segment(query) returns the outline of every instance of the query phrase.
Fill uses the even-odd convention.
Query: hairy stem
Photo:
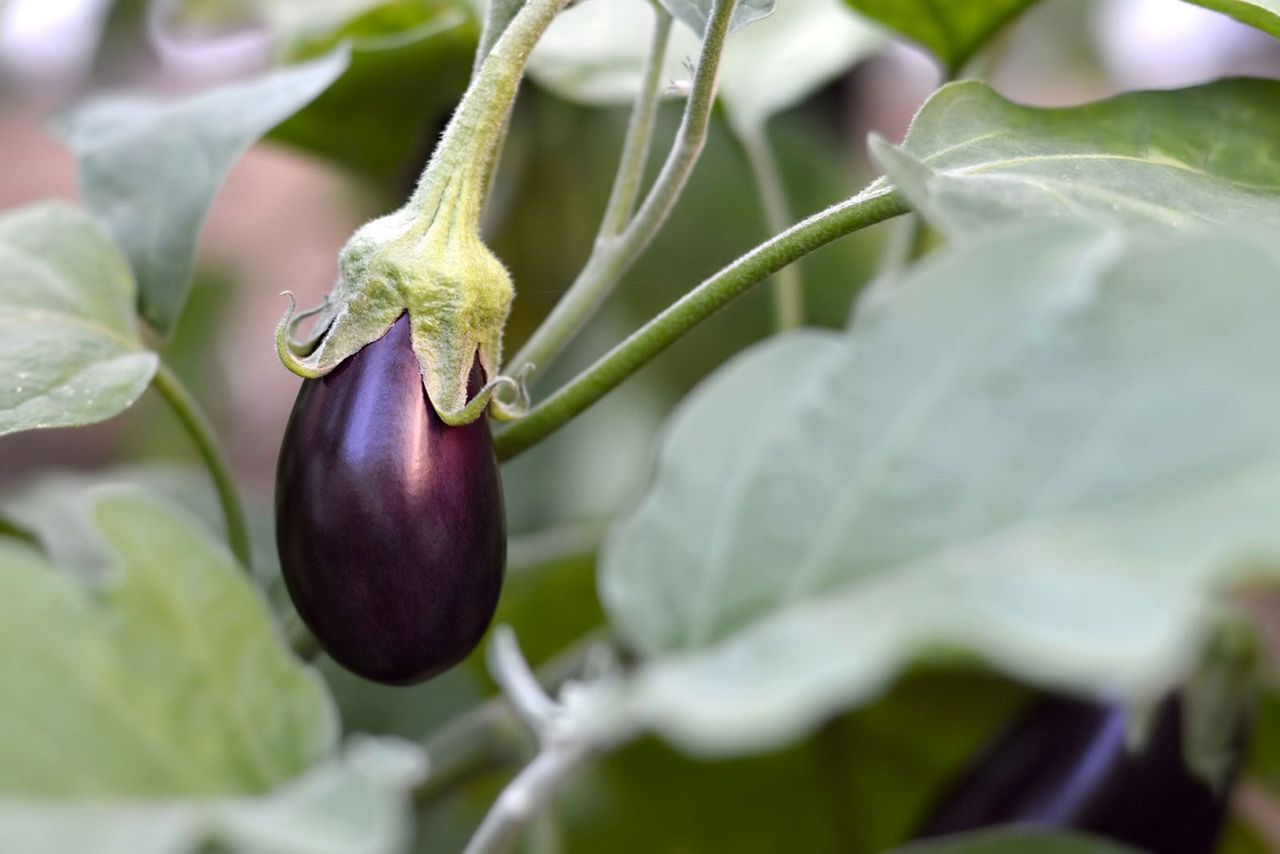
[[[553,310],[510,361],[510,370],[518,370],[528,363],[543,372],[580,329],[648,246],[666,220],[683,190],[704,147],[713,107],[721,57],[736,0],[718,0],[707,27],[691,91],[677,135],[663,167],[636,215],[621,233],[598,240],[586,264]]]
[[[230,464],[211,424],[198,402],[168,365],[161,362],[153,380],[153,386],[169,405],[190,436],[212,478],[224,516],[228,541],[233,553],[246,569],[251,569],[251,553],[245,512],[237,490]]]
[[[793,222],[784,184],[773,148],[763,125],[737,129],[737,133],[758,191],[768,233],[779,234]],[[800,327],[804,321],[804,295],[800,269],[795,265],[787,265],[779,270],[773,278],[774,315],[776,327],[782,331]]]
[[[500,459],[508,459],[537,443],[582,412],[699,323],[752,286],[811,251],[849,233],[909,211],[899,194],[885,187],[867,191],[808,218],[747,253],[685,295],[516,422],[495,435],[495,447]]]
[[[524,0],[490,0],[484,19],[473,65],[472,76],[478,75],[481,66],[502,34],[523,5]]]
[[[642,74],[642,81],[632,109],[615,179],[600,227],[597,242],[622,233],[633,214],[643,184],[645,168],[648,162],[658,107],[661,97],[661,76],[673,21],[671,14],[655,2],[653,6],[656,17],[649,51]]]
[[[440,217],[452,227],[467,232],[478,232],[480,215],[494,163],[505,135],[505,128],[530,52],[567,0],[525,0],[499,34],[489,33],[493,40],[492,48],[479,60],[469,85],[424,170],[420,180],[406,207],[426,230]],[[508,15],[513,7],[501,2],[496,15]],[[502,23],[496,19],[489,22],[495,31]]]
[[[575,742],[549,744],[512,780],[499,796],[466,847],[464,854],[504,854],[512,849],[529,823],[543,813],[552,799],[577,769],[592,756],[593,752],[587,745]]]

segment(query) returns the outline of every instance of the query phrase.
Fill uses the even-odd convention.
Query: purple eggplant
[[[424,680],[458,663],[476,647],[492,619],[503,578],[506,547],[504,509],[499,471],[486,418],[453,428],[441,421],[427,396],[411,341],[408,315],[402,315],[382,338],[369,344],[323,377],[304,381],[288,423],[278,462],[276,497],[277,542],[284,580],[300,615],[325,651],[340,664],[365,678],[389,684],[408,684]],[[486,380],[477,362],[469,381],[473,395]]]
[[[1086,703],[1064,698],[1051,698],[1040,701],[995,740],[942,798],[941,804],[928,818],[919,835],[928,837],[964,832],[995,825],[1017,824],[1090,833],[1157,854],[1206,854],[1213,851],[1225,820],[1229,786],[1216,790],[1188,771],[1184,764],[1180,702],[1175,698],[1166,699],[1159,707],[1146,743],[1136,752],[1126,747],[1126,710],[1121,706]]]

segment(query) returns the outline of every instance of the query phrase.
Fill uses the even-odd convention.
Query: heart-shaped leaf
[[[260,597],[225,548],[187,515],[135,489],[103,490],[85,504],[114,572],[92,587],[81,577],[58,568],[26,544],[0,540],[0,705],[6,712],[0,732],[0,797],[82,799],[239,795],[265,792],[297,776],[331,751],[336,727],[328,694],[314,672],[300,664],[283,643]]]
[[[1280,229],[1280,80],[1233,79],[1182,90],[1137,92],[1077,107],[1044,110],[1012,104],[982,83],[970,81],[943,86],[920,110],[901,148],[877,140],[872,147],[891,181],[931,223],[950,236],[1038,213],[1106,223],[1152,222],[1177,227],[1208,223],[1273,230]]]
[[[0,435],[30,429],[84,425],[111,418],[130,406],[147,387],[157,367],[157,357],[139,341],[134,319],[135,285],[124,257],[87,214],[65,203],[55,202],[35,205],[0,215]]]
[[[1151,701],[1185,673],[1198,650],[1218,589],[1241,571],[1280,569],[1280,375],[1280,259],[1244,237],[1125,235],[1078,225],[1050,224],[1001,232],[939,252],[911,275],[870,292],[848,334],[803,333],[775,339],[737,359],[694,394],[669,427],[654,485],[634,514],[616,530],[603,555],[599,587],[613,624],[645,660],[623,692],[631,719],[700,752],[754,751],[795,738],[838,709],[873,699],[912,661],[940,649],[961,650],[1021,679],[1083,694]]]
[[[79,185],[86,204],[125,250],[138,281],[139,313],[157,330],[167,334],[176,322],[189,292],[198,235],[213,199],[235,161],[266,132],[312,100],[344,71],[349,56],[341,49],[316,61],[272,72],[255,79],[233,83],[172,102],[134,95],[107,96],[93,101],[59,118],[53,126],[76,155]]]

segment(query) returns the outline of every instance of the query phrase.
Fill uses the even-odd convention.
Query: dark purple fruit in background
[[[380,340],[370,343],[323,378],[304,381],[286,431],[278,462],[276,497],[277,542],[284,580],[300,615],[329,656],[357,674],[378,682],[405,684],[424,680],[459,662],[478,644],[493,616],[504,573],[506,541],[501,482],[486,417],[459,428],[443,424],[427,398],[405,314]],[[477,363],[470,380],[473,394],[484,382],[483,372]]]
[[[920,836],[938,836],[1012,823],[1093,833],[1139,849],[1166,854],[1210,854],[1223,827],[1230,787],[1217,792],[1184,767],[1180,702],[1172,698],[1161,703],[1147,742],[1137,753],[1126,749],[1126,712],[1122,707],[1093,704],[1053,697],[1040,702],[994,741],[941,799],[941,805],[927,820]]]

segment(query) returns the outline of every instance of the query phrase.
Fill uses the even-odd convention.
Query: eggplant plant
[[[223,30],[250,30],[260,72],[180,96],[96,95],[51,120],[74,159],[80,202],[41,200],[0,213],[0,476],[14,475],[0,492],[0,852],[60,853],[569,851],[1246,852],[1278,847],[1271,602],[1280,572],[1280,88],[1280,12],[1270,0],[1162,0],[1231,63],[1249,51],[1263,70],[1142,91],[1053,64],[1087,32],[1119,22],[1087,5],[1011,0],[489,0],[208,3],[149,3],[145,31],[165,58]],[[247,191],[284,303],[273,344],[243,317],[263,318],[257,278],[244,274],[235,321],[198,239],[237,159],[264,139],[341,171],[345,244],[328,247],[330,279],[299,277],[289,241],[323,213],[264,184]],[[933,61],[938,84],[903,131],[873,112],[910,94],[880,72],[909,55]],[[102,31],[101,63],[140,36],[123,4]],[[849,101],[876,130],[852,139]],[[210,382],[214,341],[231,369]],[[175,446],[202,465],[158,464]]]

